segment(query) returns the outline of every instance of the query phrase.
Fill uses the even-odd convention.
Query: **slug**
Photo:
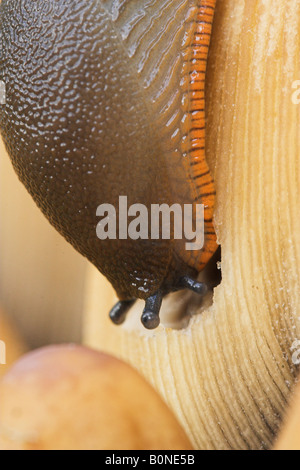
[[[205,76],[216,0],[46,0],[3,0],[0,7],[0,79],[6,86],[6,103],[0,106],[0,130],[11,161],[20,179],[51,224],[112,283],[120,301],[109,313],[116,325],[122,323],[130,306],[138,297],[146,301],[141,319],[144,326],[151,330],[160,324],[159,313],[163,296],[186,287],[204,296],[207,290],[205,284],[197,281],[197,276],[218,248],[213,222],[215,194],[214,184],[205,157]],[[169,237],[152,236],[135,238],[125,237],[100,239],[97,235],[97,209],[101,203],[116,208],[116,223],[120,229],[120,196],[125,197],[129,207],[143,206],[151,213],[152,207],[192,207],[192,221],[195,226],[197,204],[204,205],[204,245],[196,250],[186,250],[186,237],[178,238],[172,229]]]

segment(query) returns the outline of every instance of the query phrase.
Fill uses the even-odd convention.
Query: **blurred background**
[[[39,210],[19,180],[14,171],[2,141],[0,141],[0,309],[6,313],[14,322],[30,348],[34,348],[54,342],[81,342],[82,327],[81,329],[87,261],[74,250],[51,226]]]

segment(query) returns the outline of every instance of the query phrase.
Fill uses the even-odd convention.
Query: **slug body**
[[[77,0],[3,0],[0,7],[0,79],[6,84],[6,105],[0,105],[0,131],[17,174],[49,221],[78,251],[89,259],[109,280],[117,292],[120,302],[110,315],[117,324],[124,320],[126,311],[136,298],[147,300],[142,320],[146,327],[155,328],[159,322],[158,315],[162,297],[168,293],[186,287],[204,294],[205,287],[194,280],[218,248],[212,220],[215,195],[213,182],[205,158],[205,74],[216,0]],[[201,250],[189,251],[185,248],[186,240],[172,236],[168,239],[112,239],[100,240],[96,233],[97,220],[96,211],[99,204],[107,203],[118,209],[120,196],[126,196],[128,205],[141,204],[151,212],[152,204],[204,205],[205,234],[204,245]]]

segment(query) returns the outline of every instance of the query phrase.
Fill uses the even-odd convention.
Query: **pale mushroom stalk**
[[[300,199],[299,195],[300,179],[300,107],[296,81],[300,79],[300,3],[296,0],[222,0],[217,2],[207,84],[208,113],[207,126],[207,155],[215,179],[217,198],[215,224],[222,249],[222,282],[214,291],[212,303],[197,309],[186,294],[176,294],[163,304],[162,325],[154,332],[143,332],[137,321],[141,305],[129,312],[127,323],[119,329],[112,325],[98,311],[105,311],[109,303],[107,287],[91,267],[86,294],[85,335],[86,343],[113,353],[131,363],[154,385],[174,411],[198,449],[269,449],[278,431],[298,370],[292,359],[294,339],[300,338]],[[178,330],[165,327],[173,322],[169,318],[183,312],[191,316],[188,326]],[[107,301],[101,304],[104,294]]]

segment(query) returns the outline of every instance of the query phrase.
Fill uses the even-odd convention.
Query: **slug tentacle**
[[[147,299],[146,302],[141,319],[143,325],[148,329],[154,329],[158,327],[160,323],[159,315],[163,297],[163,292],[159,291]]]
[[[124,301],[119,301],[111,310],[109,314],[110,318],[114,324],[119,325],[123,323],[125,321],[128,310],[132,307],[135,302],[135,298],[134,300]]]

